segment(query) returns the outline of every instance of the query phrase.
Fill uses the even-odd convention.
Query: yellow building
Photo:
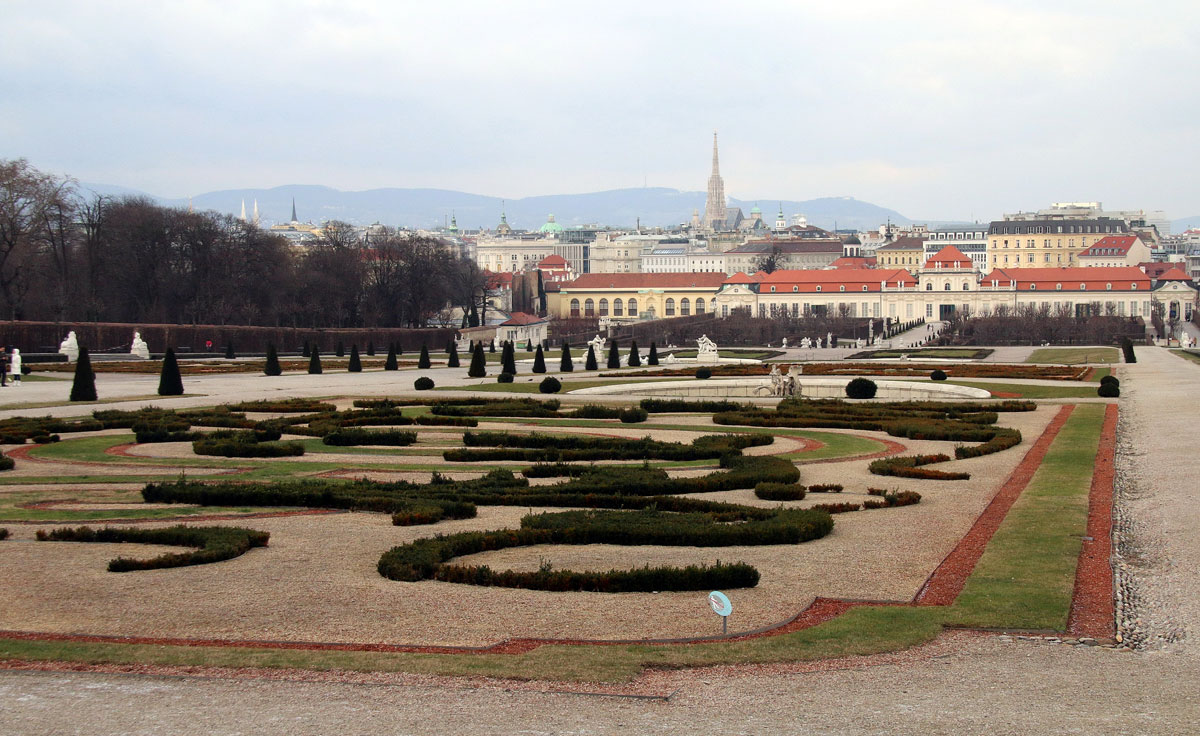
[[[924,239],[920,237],[904,236],[893,242],[879,247],[875,251],[876,261],[876,267],[880,269],[890,269],[902,268],[914,274],[924,263]]]
[[[987,270],[997,269],[1075,267],[1079,265],[1079,254],[1107,236],[1128,234],[1128,227],[1123,221],[1105,218],[1091,219],[1060,219],[994,220],[989,227],[987,250]]]
[[[715,295],[727,278],[725,273],[695,273],[603,273],[584,274],[573,281],[560,284],[555,313],[559,318],[596,317],[611,322],[626,322],[641,319],[670,318],[712,312]]]

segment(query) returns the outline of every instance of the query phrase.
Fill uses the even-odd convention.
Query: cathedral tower
[[[707,198],[704,219],[705,226],[711,229],[724,229],[727,216],[723,180],[720,174],[717,141],[717,133],[714,131],[714,137],[712,159],[712,172],[708,181]]]

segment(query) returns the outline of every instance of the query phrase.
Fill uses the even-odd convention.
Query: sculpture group
[[[800,395],[801,391],[800,377],[803,371],[802,365],[796,364],[789,367],[786,374],[781,372],[780,364],[776,363],[772,367],[769,377],[770,381],[771,395],[780,398],[785,398]]]

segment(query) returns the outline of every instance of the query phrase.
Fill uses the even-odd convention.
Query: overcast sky
[[[4,1],[0,15],[0,158],[24,157],[40,169],[176,197],[217,189],[320,183],[342,189],[437,187],[512,198],[649,185],[703,191],[708,177],[712,131],[719,131],[726,193],[744,200],[852,195],[921,219],[982,219],[1063,200],[1100,200],[1109,208],[1164,209],[1173,218],[1200,214],[1200,1],[1131,2],[655,2],[197,2]]]

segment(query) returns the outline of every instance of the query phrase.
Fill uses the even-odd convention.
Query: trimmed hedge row
[[[562,461],[652,459],[678,461],[718,458],[727,453],[739,453],[746,447],[772,444],[773,437],[766,435],[709,435],[697,438],[691,444],[660,442],[648,438],[634,439],[542,434],[534,433],[522,435],[503,432],[465,432],[462,440],[466,448],[448,450],[443,453],[444,460],[456,462],[511,460],[533,462],[558,462]],[[496,449],[479,450],[472,447],[488,447]]]
[[[403,446],[411,445],[417,441],[417,432],[398,430],[368,430],[356,428],[344,428],[325,435],[322,439],[323,444],[330,446],[347,446],[370,445]]]
[[[930,480],[968,480],[971,474],[963,472],[954,472],[934,470],[921,467],[925,465],[949,461],[950,457],[944,454],[930,454],[932,455],[897,456],[875,460],[869,464],[868,469],[872,474]]]
[[[267,546],[270,533],[246,528],[214,526],[199,527],[179,525],[163,528],[106,528],[96,529],[86,526],[75,528],[61,528],[48,531],[38,530],[36,536],[39,541],[63,541],[113,543],[125,542],[192,547],[198,548],[188,552],[162,555],[148,559],[115,558],[108,563],[108,571],[115,572],[168,568],[212,563],[240,556],[252,548]]]
[[[193,452],[200,455],[246,458],[261,458],[299,456],[304,454],[304,446],[294,442],[276,443],[282,433],[277,429],[267,427],[248,431],[219,431],[208,434],[192,442]]]
[[[802,500],[806,494],[805,486],[798,484],[789,484],[766,482],[760,482],[754,487],[755,496],[763,500],[782,501],[795,501]]]
[[[336,406],[330,403],[313,399],[297,398],[281,399],[266,399],[262,400],[245,402],[229,405],[229,409],[240,412],[312,413],[319,412],[329,412],[336,411]]]
[[[753,405],[724,400],[706,401],[688,401],[681,399],[643,399],[640,403],[641,408],[650,413],[688,413],[693,412],[714,413],[757,408]]]

